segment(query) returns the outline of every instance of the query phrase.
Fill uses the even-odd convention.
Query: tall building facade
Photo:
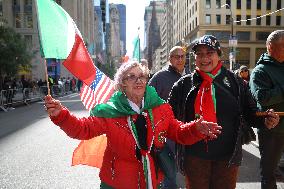
[[[156,1],[151,1],[148,7],[145,8],[144,19],[144,34],[145,32],[144,38],[146,46],[144,50],[144,57],[148,60],[148,64],[150,70],[151,69],[153,65],[153,61],[152,60],[155,53],[155,51],[161,44],[161,30],[166,10],[165,8],[166,6],[166,1],[162,0],[158,0]]]
[[[0,23],[3,25],[14,28],[16,32],[23,36],[34,55],[34,57],[32,60],[32,68],[31,73],[22,73],[33,79],[45,79],[44,59],[40,55],[40,50],[38,34],[37,21],[37,16],[35,4],[33,0],[0,0]],[[76,23],[81,33],[86,44],[90,46],[94,44],[94,16],[93,1],[91,0],[86,1],[80,0],[55,0],[60,5],[66,10]],[[71,74],[62,66],[56,61],[56,65],[53,64],[49,70],[50,74],[54,74],[54,69],[61,72],[57,74],[56,72],[57,76],[71,77]]]
[[[126,6],[123,4],[117,4],[117,6],[119,13],[120,32],[120,37],[122,49],[121,48],[122,52],[121,53],[123,57],[126,53]]]
[[[268,35],[273,31],[279,29],[283,29],[284,23],[284,11],[277,11],[284,6],[284,0],[206,0],[202,1],[194,0],[186,0],[182,1],[178,0],[172,0],[172,8],[173,12],[172,16],[173,28],[173,44],[179,44],[184,40],[190,44],[195,39],[205,34],[211,34],[217,37],[221,43],[223,54],[222,58],[228,67],[229,61],[229,40],[231,35],[236,36],[237,41],[236,54],[236,65],[246,65],[253,68],[260,55],[261,54],[266,51],[265,42]]]

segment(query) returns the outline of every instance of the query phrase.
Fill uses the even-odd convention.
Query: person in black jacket
[[[241,126],[247,125],[250,126],[257,126],[259,122],[264,121],[265,125],[268,129],[273,128],[279,121],[279,116],[271,110],[268,111],[268,116],[264,119],[255,115],[257,109],[256,104],[251,95],[243,80],[230,71],[223,67],[220,58],[222,52],[219,42],[214,36],[208,35],[204,35],[192,44],[192,49],[195,55],[196,67],[195,72],[189,75],[184,76],[174,85],[169,98],[169,102],[173,108],[176,117],[180,120],[187,122],[202,117],[207,121],[216,122],[223,127],[222,132],[216,140],[204,140],[192,145],[186,146],[183,151],[179,150],[177,155],[181,169],[185,172],[187,180],[187,188],[194,189],[218,189],[222,188],[231,189],[235,189],[239,167],[242,157],[242,131]]]
[[[167,100],[170,92],[174,83],[180,79],[183,75],[189,74],[189,72],[185,70],[186,54],[186,53],[183,47],[179,46],[174,46],[170,51],[169,55],[169,59],[170,63],[166,68],[161,70],[153,75],[153,76],[149,81],[149,85],[154,87],[156,90],[158,94],[162,99]],[[163,188],[170,188],[168,189],[184,187],[184,178],[181,178],[181,175],[178,175],[178,179],[177,180],[172,178],[166,178],[164,184]],[[172,152],[175,152],[175,144],[172,140],[167,140],[167,144],[168,144]]]

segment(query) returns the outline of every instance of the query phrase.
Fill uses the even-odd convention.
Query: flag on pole
[[[133,43],[134,47],[133,54],[133,59],[135,59],[140,62],[141,57],[140,56],[140,39],[138,35],[134,40]]]
[[[63,65],[75,76],[84,82],[85,84],[90,85],[95,78],[95,67],[84,43],[80,32],[77,27],[75,23],[66,11],[60,6],[55,2],[51,0],[36,0],[36,4],[38,21],[38,25],[40,41],[42,51],[44,58],[64,59]]]
[[[96,79],[92,82],[90,86],[88,86],[84,84],[82,87],[81,94],[80,93],[82,103],[83,103],[87,110],[88,108],[89,112],[96,104],[104,103],[110,98],[114,91],[113,84],[109,77],[108,77],[104,74],[98,69],[96,69]]]
[[[83,103],[88,110],[94,107],[96,104],[106,102],[114,92],[112,81],[98,69],[95,66],[84,43],[80,32],[72,19],[64,9],[52,0],[36,0],[38,21],[39,36],[41,45],[42,55],[46,58],[64,59],[63,65],[75,76],[84,83],[80,95]],[[99,167],[101,166],[104,150],[106,146],[106,138],[104,135],[97,137],[90,140],[81,141],[79,145],[74,151],[72,161],[72,165],[84,164]]]

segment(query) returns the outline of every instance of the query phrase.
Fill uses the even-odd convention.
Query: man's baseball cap
[[[211,35],[204,35],[193,42],[192,49],[194,52],[195,54],[197,46],[200,45],[204,45],[208,46],[213,49],[217,51],[217,52],[220,57],[222,53],[220,44],[217,39],[217,38]]]

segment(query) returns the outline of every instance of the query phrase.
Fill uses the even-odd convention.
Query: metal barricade
[[[0,97],[0,107],[3,111],[7,112],[7,109],[5,108],[4,99],[4,95],[6,92],[6,90],[1,90]]]
[[[0,108],[5,111],[7,111],[9,109],[14,109],[12,105],[13,104],[14,90],[15,89],[9,89],[7,90],[2,90],[1,93],[1,103]]]

